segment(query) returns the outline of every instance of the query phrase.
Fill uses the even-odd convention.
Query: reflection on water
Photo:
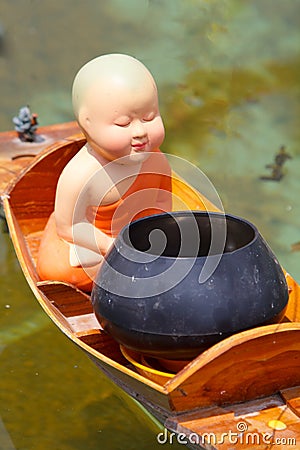
[[[125,52],[140,58],[152,71],[159,85],[162,112],[167,132],[163,150],[185,157],[203,170],[215,185],[227,211],[247,218],[256,224],[275,252],[283,266],[299,281],[300,251],[291,252],[291,245],[300,240],[299,221],[300,199],[298,194],[300,161],[298,120],[299,114],[299,53],[300,43],[299,20],[300,0],[251,0],[244,2],[237,0],[137,0],[97,2],[23,0],[19,3],[2,0],[0,7],[0,78],[1,94],[0,131],[12,128],[11,119],[22,105],[29,104],[32,111],[39,113],[40,125],[73,120],[70,98],[71,82],[81,64],[97,55],[110,52]],[[88,361],[50,322],[35,301],[21,273],[8,236],[2,233],[0,239],[0,449],[32,450],[58,449],[62,450],[107,448],[112,450],[160,448],[155,439],[158,431],[147,416]],[[259,179],[283,144],[293,159],[286,162],[280,183]]]

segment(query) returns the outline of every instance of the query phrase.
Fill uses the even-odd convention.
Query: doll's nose
[[[146,129],[144,125],[141,121],[136,121],[134,125],[133,132],[133,137],[138,138],[143,137],[147,134]]]

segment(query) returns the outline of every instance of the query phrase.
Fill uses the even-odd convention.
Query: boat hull
[[[245,421],[248,432],[258,433],[262,437],[265,432],[272,432],[274,436],[296,438],[300,443],[300,289],[294,279],[285,273],[289,294],[288,306],[282,323],[250,329],[226,338],[199,355],[186,365],[171,379],[163,383],[154,377],[150,379],[138,373],[135,367],[124,358],[117,342],[103,331],[95,317],[89,297],[71,285],[53,280],[39,281],[35,264],[41,234],[54,207],[56,183],[63,168],[84,143],[84,136],[78,135],[60,140],[35,157],[32,163],[9,184],[1,198],[14,247],[25,277],[35,296],[46,313],[64,334],[92,359],[99,368],[121,388],[151,411],[169,430],[190,436],[194,433],[200,437],[205,430],[219,435],[227,430],[236,430],[238,421]],[[184,196],[186,203],[193,209],[203,209],[210,203],[180,178],[174,177],[174,188],[178,195]],[[268,425],[273,419],[285,422],[285,429],[273,431]],[[225,449],[229,442],[210,445],[207,438],[202,448]],[[254,445],[250,448],[262,448]],[[50,173],[49,167],[55,168]],[[237,449],[244,447],[236,445]]]

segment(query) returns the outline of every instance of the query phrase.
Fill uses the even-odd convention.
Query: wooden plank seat
[[[40,291],[50,300],[52,305],[56,308],[58,314],[66,320],[72,332],[83,342],[93,348],[93,349],[127,367],[134,369],[122,355],[119,345],[111,336],[104,332],[96,318],[90,301],[90,297],[82,291],[67,283],[52,281],[41,281],[36,283]]]

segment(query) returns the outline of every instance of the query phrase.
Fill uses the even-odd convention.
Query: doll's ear
[[[88,132],[91,124],[90,116],[89,116],[87,108],[83,107],[79,110],[78,119],[79,124],[84,131]]]

